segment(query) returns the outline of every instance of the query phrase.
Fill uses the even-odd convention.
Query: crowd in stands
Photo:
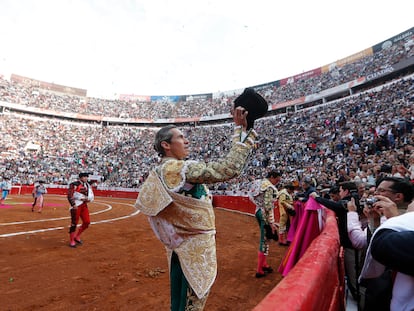
[[[408,76],[382,86],[310,108],[267,117],[257,121],[255,127],[260,136],[254,152],[243,176],[230,184],[223,183],[212,186],[215,193],[241,194],[245,192],[250,181],[264,175],[268,170],[277,169],[283,171],[285,180],[300,180],[303,175],[312,175],[320,185],[328,186],[340,180],[358,179],[373,183],[376,177],[385,167],[394,173],[408,175],[409,157],[413,152],[413,125],[414,77]],[[159,160],[152,147],[154,132],[158,129],[130,126],[105,126],[101,124],[90,124],[10,111],[3,108],[0,115],[0,175],[11,177],[15,184],[31,184],[40,179],[48,183],[67,184],[71,176],[86,169],[102,177],[100,186],[131,188],[138,188],[146,177],[149,168]],[[59,112],[65,112],[110,117],[122,117],[158,120],[163,118],[212,116],[228,113],[236,94],[213,96],[212,100],[193,100],[174,103],[158,102],[144,103],[73,96],[42,90],[35,86],[8,81],[0,75],[0,101]],[[326,72],[293,79],[283,85],[270,84],[258,90],[271,104],[293,100],[306,95],[313,94],[373,73],[414,55],[414,46],[407,46],[406,40],[399,40],[390,46],[370,55],[339,64],[331,64]],[[214,159],[226,152],[228,147],[225,143],[232,130],[232,126],[224,121],[215,125],[199,126],[193,123],[183,128],[191,136],[192,156],[201,159]]]
[[[218,94],[211,99],[199,99],[169,103],[164,101],[148,102],[113,100],[59,94],[40,89],[35,85],[24,85],[6,80],[0,77],[0,101],[19,104],[26,106],[62,112],[75,112],[80,114],[110,117],[148,119],[155,120],[169,118],[184,118],[227,114],[234,98],[239,94]],[[311,94],[316,94],[322,91],[379,71],[414,55],[414,47],[407,47],[405,40],[400,40],[388,48],[343,64],[332,63],[327,71],[317,75],[311,75],[289,80],[288,84],[280,85],[270,83],[265,87],[261,88],[260,91],[271,105],[292,100]]]
[[[396,174],[408,174],[409,158],[414,151],[413,133],[414,109],[414,77],[406,77],[378,88],[306,110],[264,118],[256,121],[255,127],[260,136],[255,150],[243,176],[230,184],[220,184],[211,189],[218,193],[243,194],[249,182],[272,169],[278,169],[284,172],[284,180],[300,180],[303,175],[311,175],[322,185],[328,186],[339,180],[358,179],[372,183],[380,172],[386,167]],[[159,159],[152,146],[155,129],[126,126],[106,126],[49,119],[14,113],[4,112],[0,117],[0,128],[2,135],[0,142],[0,175],[11,177],[14,184],[30,184],[40,179],[50,183],[68,184],[71,175],[86,170],[103,176],[102,185],[113,187],[138,188],[145,178],[149,168]],[[232,131],[230,123],[212,126],[189,126],[183,128],[191,139],[192,155],[199,159],[213,159],[225,153],[229,147],[225,142]],[[40,146],[37,150],[29,149],[29,145]]]
[[[404,169],[409,167],[409,157],[414,151],[413,131],[414,111],[414,80],[410,78],[384,87],[381,91],[376,92],[372,91],[342,100],[332,104],[318,107],[310,110],[258,121],[258,132],[262,133],[248,173],[239,181],[244,187],[228,185],[227,189],[240,190],[246,189],[247,184],[254,176],[261,175],[263,168],[283,170],[285,179],[300,180],[304,175],[313,176],[319,184],[328,188],[339,181],[350,180],[361,180],[374,185],[377,176],[386,168],[392,170],[393,174],[410,175]],[[413,180],[414,176],[407,176]]]
[[[242,175],[228,182],[209,185],[213,194],[248,196],[252,181],[265,177],[268,172],[275,170],[282,172],[280,188],[292,183],[298,186],[310,179],[317,190],[332,189],[341,182],[350,181],[364,185],[366,190],[375,185],[381,175],[402,177],[414,183],[414,74],[392,79],[384,84],[343,98],[310,107],[267,116],[255,122],[258,139]],[[0,180],[10,179],[13,185],[32,185],[39,181],[49,184],[69,185],[80,172],[87,172],[103,178],[97,182],[98,187],[111,189],[126,188],[139,189],[149,171],[160,159],[152,146],[157,127],[141,127],[129,125],[110,125],[66,120],[2,109],[0,113]],[[109,117],[149,119],[154,120],[166,118],[211,116],[228,113],[236,94],[216,96],[211,100],[193,100],[174,103],[162,102],[145,103],[82,97],[49,92],[32,85],[25,85],[9,81],[0,76],[0,101],[59,112],[66,112]],[[414,47],[408,48],[402,40],[389,48],[340,66],[331,66],[327,72],[290,81],[285,85],[264,87],[259,90],[270,104],[285,102],[325,90],[373,73],[414,55]],[[213,124],[201,125],[193,123],[180,127],[190,141],[191,158],[208,161],[220,158],[230,149],[228,138],[233,134],[233,125],[224,120]]]

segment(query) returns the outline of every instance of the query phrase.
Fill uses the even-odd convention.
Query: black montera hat
[[[86,172],[83,172],[79,174],[79,178],[85,177],[89,177],[90,174]]]
[[[253,128],[254,121],[262,117],[267,113],[268,109],[268,104],[266,100],[252,88],[246,88],[242,94],[237,97],[234,101],[234,107],[240,106],[244,108],[248,111],[247,120],[247,129]]]

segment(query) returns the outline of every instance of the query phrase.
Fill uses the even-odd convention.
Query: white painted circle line
[[[61,227],[54,227],[35,230],[10,233],[0,235],[0,238],[7,237],[37,233],[51,231],[67,229],[69,227],[65,227],[59,226]],[[135,211],[131,214],[114,218],[106,219],[98,221],[91,222],[93,225],[121,220],[136,216],[141,212],[135,209]],[[71,217],[63,217],[59,218],[48,219],[32,221],[19,222],[0,224],[4,226],[11,224],[23,224],[27,223],[40,222],[56,220],[68,219]],[[90,214],[92,215],[105,212],[111,210],[112,206],[108,204],[103,202],[95,201],[97,203],[108,206],[108,208],[104,210],[96,212]],[[118,204],[135,207],[133,204],[128,204],[124,203],[116,202]],[[20,204],[27,204],[25,203],[17,203]],[[81,224],[77,225],[81,227]]]

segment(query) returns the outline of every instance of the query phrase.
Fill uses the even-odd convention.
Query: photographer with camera
[[[406,214],[395,216],[388,220],[382,225],[378,229],[372,237],[367,253],[367,257],[362,274],[365,276],[377,274],[388,275],[388,284],[385,288],[389,290],[385,295],[381,292],[379,298],[388,297],[388,301],[383,304],[384,306],[382,310],[400,311],[401,310],[414,310],[414,270],[413,266],[414,254],[414,200],[408,206]],[[393,213],[397,210],[395,202],[382,207],[384,213],[389,212]]]
[[[345,273],[347,280],[347,285],[351,293],[355,300],[359,301],[359,292],[358,288],[357,277],[359,274],[360,267],[359,262],[360,255],[357,249],[354,248],[348,234],[347,218],[348,210],[347,203],[352,200],[358,211],[358,214],[363,214],[359,204],[356,182],[347,181],[339,183],[339,193],[340,201],[335,201],[320,197],[315,193],[311,194],[318,203],[335,212],[338,224],[339,235],[341,244],[344,248],[344,253]]]
[[[386,310],[404,310],[399,308],[407,303],[401,292],[401,287],[407,287],[394,281],[395,277],[395,272],[400,271],[391,266],[384,265],[377,269],[371,268],[376,265],[377,261],[373,258],[376,254],[371,255],[371,244],[375,241],[376,231],[388,231],[387,229],[392,227],[388,219],[397,217],[407,212],[408,208],[414,197],[414,186],[405,179],[396,177],[386,176],[379,180],[373,197],[367,198],[367,203],[364,209],[364,213],[368,217],[369,223],[368,228],[363,229],[361,224],[351,220],[352,217],[357,218],[352,213],[353,206],[352,202],[348,204],[349,211],[348,216],[348,229],[350,237],[354,245],[360,248],[364,248],[368,247],[367,253],[360,277],[360,284],[363,286],[361,292],[363,296],[363,310],[368,311],[373,310],[377,311]],[[400,256],[395,254],[387,254],[398,261]],[[405,231],[403,226],[399,225],[397,231]],[[391,308],[391,304],[398,305],[398,308]],[[386,236],[381,232],[382,237]],[[383,262],[388,262],[385,258]],[[414,287],[414,282],[410,285]],[[414,304],[412,300],[410,303]]]
[[[348,230],[349,236],[354,247],[361,249],[366,248],[369,242],[369,233],[372,235],[375,231],[385,220],[405,213],[414,196],[414,186],[406,180],[398,177],[387,176],[380,179],[377,183],[378,185],[375,190],[374,195],[370,195],[365,201],[365,207],[363,208],[363,212],[368,221],[368,227],[361,223],[359,215],[356,211],[356,207],[352,202],[348,203],[348,213],[347,217],[348,221]]]

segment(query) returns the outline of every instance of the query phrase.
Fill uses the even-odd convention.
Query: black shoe
[[[266,273],[262,273],[256,272],[255,278],[256,277],[257,278],[261,278],[266,276]]]
[[[82,245],[84,243],[82,242],[84,241],[75,239],[73,240],[77,243],[76,244]]]
[[[69,247],[74,248],[76,248],[77,247],[75,243],[75,245],[69,244]]]
[[[272,273],[274,271],[272,267],[268,266],[269,267],[262,267],[263,271],[266,273]]]

